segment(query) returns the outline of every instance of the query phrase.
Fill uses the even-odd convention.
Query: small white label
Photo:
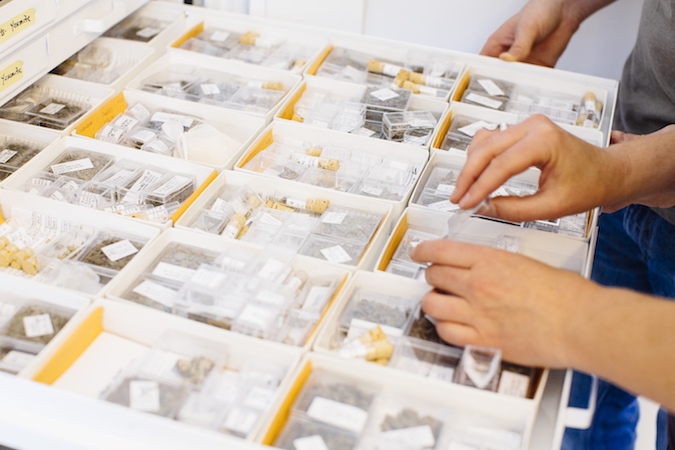
[[[84,158],[82,159],[76,160],[51,166],[52,172],[58,175],[64,174],[82,170],[92,169],[94,167],[93,164],[89,158]]]
[[[311,167],[318,167],[319,163],[319,158],[311,156],[296,152],[291,155],[291,160],[295,162],[304,166]]]
[[[373,196],[379,197],[384,191],[383,189],[372,186],[364,185],[366,186],[362,186],[361,191],[364,193],[369,194]]]
[[[65,199],[65,197],[61,192],[57,191],[53,191],[49,198],[53,200],[60,201],[64,201]]]
[[[285,201],[286,205],[291,207],[293,208],[302,209],[306,209],[306,205],[307,203],[305,200],[301,200],[288,197]]]
[[[122,115],[113,122],[115,126],[123,129],[128,131],[134,128],[139,122],[139,120],[133,117],[126,115]]]
[[[173,305],[173,299],[176,293],[176,292],[171,289],[154,282],[147,280],[145,280],[133,289],[133,292],[161,304],[166,307],[171,308]]]
[[[444,366],[436,364],[433,364],[430,369],[428,376],[428,378],[443,381],[449,382],[453,382],[454,378],[455,371],[453,367]]]
[[[360,433],[368,418],[367,412],[357,407],[321,397],[315,397],[309,407],[307,413],[310,417],[337,427]]]
[[[11,365],[18,368],[24,368],[35,359],[36,355],[14,350],[10,350],[5,356],[2,361],[7,364]]]
[[[275,259],[271,258],[266,261],[262,267],[258,272],[258,276],[262,278],[269,279],[273,279],[277,277],[286,266],[285,264]]]
[[[315,311],[322,308],[327,298],[331,291],[330,287],[313,286],[310,290],[302,306],[302,310],[311,311]]]
[[[206,83],[200,85],[201,92],[205,95],[219,95],[221,92],[217,85],[212,83]]]
[[[332,247],[326,248],[319,250],[325,259],[331,262],[340,264],[352,261],[352,257],[339,245],[336,245]]]
[[[498,393],[518,397],[524,398],[527,396],[530,380],[529,376],[513,372],[504,370],[501,375],[498,389]]]
[[[167,154],[169,150],[168,144],[159,139],[154,139],[149,142],[143,145],[142,149],[145,151],[148,151],[160,154]]]
[[[148,130],[139,130],[133,134],[130,138],[131,139],[140,143],[144,144],[156,138],[156,136],[155,132]]]
[[[433,87],[431,87],[423,85],[418,85],[419,92],[422,94],[428,95],[436,97],[436,96],[440,96],[439,94],[439,90]]]
[[[5,319],[5,320],[12,317],[18,308],[14,305],[7,303],[0,303],[0,318]]]
[[[244,399],[244,405],[253,409],[266,410],[271,403],[275,395],[275,390],[262,387],[253,387],[248,393]]]
[[[487,79],[479,79],[478,82],[485,91],[491,96],[505,96],[505,93],[497,85],[493,80]]]
[[[229,32],[221,31],[216,31],[211,34],[211,35],[209,39],[212,41],[217,42],[222,42],[226,41],[230,34]]]
[[[135,192],[139,192],[147,188],[147,187],[161,178],[161,173],[150,171],[152,170],[144,170],[144,171],[140,178],[134,183],[130,189],[130,191]]]
[[[153,275],[178,281],[182,283],[189,281],[195,274],[195,270],[163,262],[160,262],[153,271]]]
[[[398,74],[402,69],[401,67],[393,64],[385,63],[384,62],[382,73],[389,76],[394,77],[396,77]]]
[[[183,188],[191,183],[192,181],[191,179],[183,176],[176,175],[168,181],[158,188],[153,191],[153,194],[159,196],[165,196],[173,193]]]
[[[361,128],[354,132],[353,134],[359,135],[361,136],[370,137],[374,135],[375,133],[375,131],[369,129],[364,127],[361,127]]]
[[[330,450],[320,435],[313,435],[311,436],[304,437],[293,440],[293,444],[295,450]]]
[[[106,246],[101,248],[101,250],[106,256],[110,261],[114,262],[126,257],[134,254],[138,252],[138,249],[128,240],[126,239]]]
[[[252,429],[256,423],[259,417],[259,413],[253,411],[249,411],[236,407],[231,410],[225,422],[225,428],[243,434],[248,434]]]
[[[66,105],[57,103],[50,103],[50,104],[40,110],[39,112],[43,114],[53,115],[59,112],[63,109],[64,109]]]
[[[102,182],[108,185],[115,186],[119,185],[125,181],[132,173],[131,171],[122,169],[117,172]]]
[[[79,187],[78,183],[72,180],[70,180],[62,184],[61,189],[63,189],[67,191],[72,192],[76,191]]]
[[[155,28],[150,27],[146,27],[139,30],[135,33],[140,37],[147,39],[151,38],[156,35],[160,32],[160,30]]]
[[[436,202],[425,205],[426,206],[432,209],[440,211],[449,212],[454,211],[460,209],[459,205],[454,204],[452,203],[448,200],[444,200],[442,201]]]
[[[190,281],[193,283],[198,284],[211,289],[215,289],[219,287],[226,277],[224,273],[211,270],[197,270],[194,275]]]
[[[466,100],[493,109],[498,109],[502,106],[503,102],[502,101],[494,100],[490,98],[474,93],[470,93],[466,96]]]
[[[344,219],[346,218],[348,214],[343,212],[327,212],[322,215],[321,220],[322,223],[339,225],[343,223]]]
[[[159,411],[160,407],[160,391],[159,384],[154,381],[131,381],[129,384],[129,407],[135,410],[154,413]]]
[[[358,69],[357,69],[350,65],[348,65],[343,69],[342,73],[344,77],[351,79],[355,81],[362,81],[364,77],[364,72]]]
[[[264,303],[273,306],[282,306],[286,299],[284,295],[271,291],[267,290],[263,290],[258,293],[255,297],[255,299],[262,303]]]
[[[7,162],[19,152],[6,149],[1,151],[0,152],[0,163],[5,164]]]
[[[24,328],[26,336],[30,338],[54,334],[54,330],[50,315],[46,313],[38,315],[25,317],[23,318]]]
[[[139,119],[140,120],[144,120],[150,115],[150,111],[142,104],[141,103],[137,103],[129,109],[128,108],[127,113],[131,114],[134,117]]]
[[[152,116],[151,121],[156,122],[173,122],[178,123],[185,128],[189,128],[194,124],[194,119],[188,116],[170,113],[162,112],[155,112]]]
[[[482,120],[480,120],[473,123],[457,129],[459,131],[468,136],[473,138],[478,131],[482,129],[490,129],[494,130],[495,126],[494,125]]]
[[[399,94],[398,94],[392,90],[387,88],[386,88],[371,92],[371,94],[370,95],[383,102],[391,99],[399,97]]]
[[[378,450],[392,450],[404,448],[414,448],[419,449],[426,448],[430,448],[434,446],[436,442],[431,427],[427,425],[393,430],[382,432],[378,444]]]
[[[227,202],[221,198],[217,198],[214,202],[210,208],[210,210],[217,213],[226,214],[228,211],[229,207]]]
[[[248,327],[255,327],[259,330],[266,330],[274,318],[276,311],[266,307],[251,305],[247,305],[242,311],[237,318],[237,322],[243,323]]]
[[[264,213],[258,220],[260,223],[272,226],[279,227],[284,223],[273,216],[267,213]]]
[[[436,194],[441,193],[445,195],[451,195],[454,191],[456,186],[452,185],[444,184],[440,184],[436,187],[436,192],[438,193]]]

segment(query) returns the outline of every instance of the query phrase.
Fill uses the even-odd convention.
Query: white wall
[[[366,34],[473,53],[478,53],[487,37],[505,20],[521,8],[526,0],[277,0],[249,0],[249,7],[252,14]],[[616,79],[620,78],[622,64],[634,44],[642,1],[633,0],[618,0],[612,5],[597,13],[585,22],[575,36],[557,66],[563,69]]]

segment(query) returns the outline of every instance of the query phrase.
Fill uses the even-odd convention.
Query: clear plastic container
[[[398,340],[396,347],[389,366],[395,368],[422,376],[448,382],[453,382],[455,375],[456,369],[459,363],[462,353],[461,349],[440,344],[435,344],[425,341],[408,338],[403,338]]]
[[[478,347],[468,345],[463,353],[458,367],[455,374],[455,383],[490,391],[497,391],[501,361],[501,350],[492,348]]]
[[[83,104],[52,98],[47,98],[29,108],[24,112],[29,116],[36,118],[41,121],[48,122],[58,129],[64,129],[74,122],[87,112],[89,105]]]
[[[339,321],[339,331],[346,334],[350,338],[362,335],[378,325],[388,337],[397,338],[403,335],[411,322],[417,303],[420,299],[413,299],[384,294],[366,289],[358,289],[352,296]]]
[[[163,279],[146,274],[137,279],[125,293],[121,297],[132,302],[168,313],[173,312],[174,304],[178,296],[179,285]]]
[[[0,371],[12,374],[17,374],[32,362],[36,358],[39,351],[32,343],[11,339],[6,339],[2,338],[0,341]]]
[[[298,253],[304,255],[329,261],[336,264],[357,265],[363,255],[369,242],[358,242],[342,240],[313,234],[307,238]]]
[[[126,18],[110,29],[105,34],[105,36],[115,38],[146,42],[150,41],[169,25],[169,22],[150,18],[144,16],[138,13]]]
[[[411,97],[412,91],[390,87],[373,86],[375,87],[368,87],[362,98],[361,102],[365,104],[367,109],[366,116],[366,120],[375,121],[383,121],[383,114],[387,112],[394,112],[405,111],[408,107]]]
[[[174,417],[187,397],[189,390],[184,384],[155,379],[141,374],[129,373],[121,376],[116,380],[102,393],[101,398],[106,401],[124,406],[139,411],[170,418]]]
[[[67,323],[76,311],[67,308],[35,300],[19,301],[14,301],[7,299],[0,304],[0,312],[2,316],[3,323],[0,329],[0,334],[8,339],[23,341],[33,344],[38,350],[48,344]]]
[[[181,203],[188,199],[194,192],[196,188],[196,180],[193,175],[185,174],[179,174],[171,173],[166,175],[161,179],[149,187],[145,201],[156,206],[176,202]]]
[[[411,130],[424,131],[424,136],[430,136],[434,129],[437,121],[431,112],[427,111],[405,111],[407,112],[387,113],[383,114],[383,133],[387,139],[397,141],[403,141],[405,134]]]
[[[373,237],[383,218],[382,214],[371,213],[349,208],[331,205],[321,216],[319,221],[313,230],[314,234],[345,240],[368,243]]]
[[[348,378],[344,378],[322,370],[314,370],[302,389],[292,408],[294,413],[303,412],[311,420],[356,433],[360,433],[364,428],[367,422],[372,404],[377,393],[376,388],[365,383],[352,380]]]
[[[59,176],[64,175],[81,180],[91,180],[99,173],[104,170],[115,161],[114,157],[107,154],[72,148],[68,148],[47,166],[47,171]]]
[[[179,243],[171,243],[148,267],[148,272],[159,278],[183,283],[189,281],[193,277],[196,270],[203,264],[213,264],[219,253]]]
[[[138,252],[142,249],[145,244],[145,240],[132,236],[127,236],[116,233],[106,232],[101,232],[78,257],[78,260],[83,263],[109,270],[118,271],[125,267]]]
[[[274,447],[289,450],[299,450],[297,448],[338,450],[355,449],[358,443],[358,434],[308,419],[299,414],[292,414],[274,444]]]
[[[316,326],[320,318],[319,314],[303,311],[293,310],[287,317],[278,334],[275,340],[287,345],[300,346],[304,345],[310,333]]]
[[[408,195],[409,186],[405,186],[378,180],[373,180],[365,177],[363,180],[352,188],[350,192],[360,195],[393,201],[400,201]]]
[[[410,256],[410,252],[420,243],[430,240],[440,239],[442,236],[435,234],[413,229],[407,229],[391,260],[403,262],[407,262],[415,264],[419,264],[411,260]]]

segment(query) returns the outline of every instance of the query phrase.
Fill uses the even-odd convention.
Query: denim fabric
[[[612,214],[602,214],[599,221],[600,229],[592,275],[593,280],[604,285],[625,287],[642,292],[675,299],[675,227],[648,207],[632,205]],[[593,422],[588,430],[566,430],[562,448],[566,450],[599,449],[621,450],[634,448],[639,410],[636,397],[603,380],[599,380],[597,404]],[[588,376],[575,372],[570,395],[570,406],[583,407],[587,405],[589,389]],[[665,427],[659,426],[660,435],[656,439],[662,449],[666,441],[663,431]]]

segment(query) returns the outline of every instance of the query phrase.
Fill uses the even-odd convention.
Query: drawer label
[[[36,11],[35,8],[31,8],[9,20],[1,24],[0,25],[0,43],[5,41],[16,35],[35,24],[35,15]]]
[[[23,61],[20,60],[10,65],[0,72],[0,92],[8,88],[18,81],[22,79],[24,75],[23,68]]]

